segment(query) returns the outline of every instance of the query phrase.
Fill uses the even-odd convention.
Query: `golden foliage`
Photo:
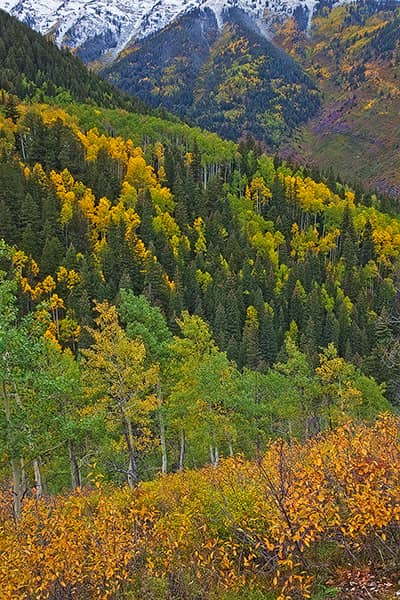
[[[251,463],[239,457],[225,460],[217,469],[209,467],[199,471],[178,473],[147,484],[136,490],[103,488],[97,480],[94,491],[79,491],[69,496],[39,501],[25,500],[20,523],[15,523],[8,508],[9,494],[3,491],[0,501],[0,581],[2,597],[18,600],[30,598],[45,599],[64,593],[75,599],[112,598],[130,589],[133,598],[142,597],[149,582],[158,580],[180,597],[194,597],[195,593],[208,597],[211,592],[221,595],[224,590],[239,590],[246,585],[270,591],[274,587],[281,600],[310,597],[313,577],[320,567],[319,549],[324,543],[335,546],[335,563],[327,566],[334,570],[340,562],[350,564],[355,556],[379,562],[399,555],[397,536],[400,523],[400,446],[399,419],[384,414],[374,426],[345,424],[336,430],[303,444],[275,441],[261,461]],[[327,356],[321,377],[332,379],[335,359]]]

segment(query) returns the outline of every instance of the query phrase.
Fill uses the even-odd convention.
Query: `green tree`
[[[360,262],[363,267],[371,260],[375,260],[376,256],[375,246],[373,240],[372,231],[372,227],[371,223],[368,219],[364,227],[360,244]]]
[[[275,371],[286,376],[287,380],[286,390],[278,400],[280,405],[274,407],[280,419],[284,419],[287,423],[289,433],[299,435],[305,438],[320,431],[322,426],[321,415],[319,404],[319,399],[321,391],[312,368],[307,359],[306,355],[300,351],[296,342],[292,336],[288,335],[285,342],[286,362],[277,363],[274,367]]]
[[[119,309],[122,321],[126,327],[126,333],[130,339],[141,339],[146,349],[147,363],[152,364],[159,364],[157,387],[157,395],[158,405],[157,409],[159,424],[160,442],[162,457],[162,473],[168,473],[168,458],[166,434],[166,424],[167,417],[164,397],[165,393],[163,383],[166,378],[166,373],[170,356],[170,346],[172,342],[172,335],[167,325],[166,320],[160,309],[151,305],[145,296],[135,296],[132,291],[121,290],[121,303]]]
[[[375,416],[378,410],[388,410],[388,404],[383,395],[383,388],[372,379],[362,375],[357,371],[356,367],[339,356],[334,345],[330,343],[320,355],[320,363],[315,370],[322,386],[321,395],[323,414],[326,424],[332,428],[345,418],[349,416]]]
[[[243,331],[241,351],[241,357],[240,366],[246,366],[254,370],[256,370],[260,363],[261,357],[259,338],[259,322],[257,310],[254,306],[250,305],[247,309],[245,322]]]
[[[116,307],[105,302],[95,304],[98,315],[95,321],[97,328],[87,328],[93,340],[91,347],[82,351],[85,358],[86,375],[91,391],[110,412],[111,418],[119,422],[128,457],[128,465],[125,471],[127,482],[132,487],[136,485],[139,479],[138,454],[142,446],[147,442],[151,413],[156,409],[156,400],[153,392],[156,386],[158,369],[155,365],[147,366],[145,346],[140,339],[130,340],[119,323]]]
[[[185,310],[178,322],[182,337],[175,336],[171,348],[172,359],[170,363],[168,405],[171,424],[179,438],[179,448],[178,469],[184,468],[189,443],[192,442],[192,452],[198,452],[204,459],[206,447],[209,453],[211,462],[217,464],[219,455],[219,444],[222,439],[227,439],[227,430],[228,422],[224,405],[227,395],[226,390],[232,374],[232,366],[224,353],[219,352],[207,324],[197,315],[191,316]],[[196,449],[196,442],[200,446]]]

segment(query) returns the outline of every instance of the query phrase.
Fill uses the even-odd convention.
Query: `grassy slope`
[[[306,67],[309,73],[319,80],[324,96],[322,111],[306,125],[302,127],[290,145],[283,150],[326,169],[331,167],[343,179],[361,183],[391,196],[397,196],[400,191],[400,172],[398,168],[398,150],[400,143],[400,127],[398,123],[398,115],[400,111],[400,70],[398,62],[392,57],[385,56],[378,50],[370,57],[366,51],[368,44],[375,39],[380,30],[394,19],[393,12],[384,12],[365,18],[361,26],[348,24],[348,7],[338,7],[330,15],[316,19],[312,40],[299,36],[290,24],[281,33],[278,40],[281,45],[292,52]],[[365,64],[365,80],[349,82],[349,72]]]

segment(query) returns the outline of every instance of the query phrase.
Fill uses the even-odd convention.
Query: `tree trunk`
[[[219,451],[218,446],[215,446],[214,451],[214,466],[217,467],[219,463]]]
[[[160,433],[160,440],[162,456],[162,474],[167,474],[168,470],[168,461],[166,441],[165,426],[164,419],[161,410],[159,410]]]
[[[230,457],[233,457],[234,455],[234,453],[232,441],[233,440],[229,439],[228,442],[229,453]]]
[[[215,445],[214,447],[211,443],[209,447],[210,455],[210,461],[213,467],[217,467],[219,463],[219,451],[217,446]]]
[[[70,463],[71,477],[72,489],[81,488],[81,475],[77,458],[74,447],[72,442],[69,442],[69,453]]]
[[[123,431],[125,439],[127,446],[129,461],[128,471],[127,476],[127,481],[130,488],[134,488],[137,484],[139,479],[138,473],[138,469],[135,454],[133,440],[133,436],[132,425],[130,419],[126,415],[122,403],[120,403],[121,419]]]
[[[160,380],[157,384],[158,408],[158,412],[160,428],[160,441],[162,456],[162,474],[167,474],[168,468],[168,460],[166,440],[165,425],[164,419],[161,408],[162,406],[162,394]]]
[[[15,459],[11,459],[11,464],[13,484],[13,505],[14,519],[19,520],[21,516],[21,507],[22,489],[21,478],[20,465],[19,460],[14,458]]]
[[[186,445],[185,432],[183,429],[181,433],[180,446],[179,467],[179,471],[182,471],[184,467],[185,453],[186,448],[185,447]]]
[[[21,457],[20,462],[21,468],[20,472],[21,484],[21,490],[23,496],[24,494],[28,488],[26,475],[25,466],[25,462],[23,457]]]
[[[13,457],[10,459],[13,487],[13,507],[14,517],[17,521],[21,515],[21,508],[22,488],[21,477],[20,462],[18,458]],[[8,394],[5,381],[2,381],[2,390],[4,409],[7,425],[11,426],[11,412]]]
[[[21,134],[20,136],[21,146],[21,150],[22,156],[24,161],[26,161],[25,141],[25,135]]]
[[[36,493],[36,497],[39,501],[43,495],[43,487],[41,474],[40,469],[39,461],[36,459],[33,460],[33,464],[35,483]]]
[[[212,445],[212,444],[209,445],[210,461],[211,465],[213,465],[214,467],[215,461],[214,453],[214,449]]]

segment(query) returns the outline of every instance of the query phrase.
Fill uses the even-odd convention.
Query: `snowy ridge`
[[[158,31],[179,17],[195,9],[209,8],[214,12],[219,26],[223,24],[225,11],[233,7],[239,8],[254,19],[263,33],[269,37],[273,23],[292,16],[297,10],[302,10],[308,28],[311,23],[315,8],[320,0],[95,0],[0,0],[0,7],[43,34],[53,34],[56,42],[59,46],[67,46],[73,48],[81,48],[97,38],[97,44],[92,52],[96,59],[114,59],[128,44]],[[337,4],[348,0],[338,0]]]

